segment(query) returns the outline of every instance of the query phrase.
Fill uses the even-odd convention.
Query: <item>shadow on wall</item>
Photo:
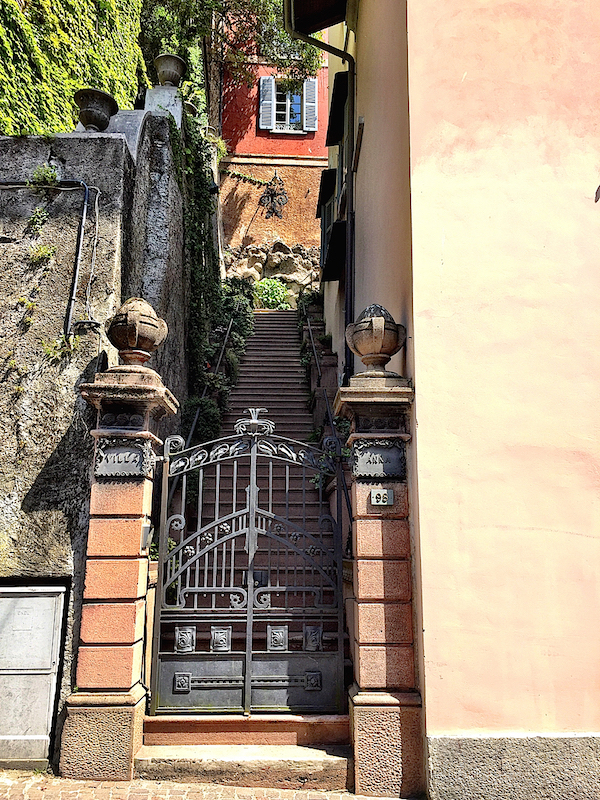
[[[230,76],[226,74],[223,96],[223,107],[226,111],[224,116],[227,120],[227,125],[225,133],[226,141],[230,151],[234,151],[251,127],[256,124],[258,109],[258,97],[255,88],[234,82]],[[254,69],[254,85],[258,80],[258,70]]]
[[[90,472],[94,446],[89,430],[94,426],[96,412],[79,397],[78,386],[82,383],[93,381],[95,373],[105,367],[105,354],[93,359],[83,369],[73,390],[77,398],[69,426],[56,447],[42,467],[22,501],[21,509],[28,517],[28,524],[20,527],[31,546],[21,539],[14,545],[19,554],[27,553],[32,574],[39,575],[44,573],[66,578],[64,566],[52,569],[52,545],[69,536],[73,562],[65,646],[63,652],[59,690],[60,702],[71,692],[76,683],[76,656],[78,645],[84,584],[86,543],[89,520]],[[55,724],[53,753],[51,757],[55,762],[58,758],[60,737],[65,714],[63,704],[59,702],[60,710]]]
[[[262,192],[262,187],[255,187],[251,189],[246,186],[242,189],[242,185],[236,182],[227,193],[222,200],[222,213],[225,243],[230,245],[233,235],[239,230],[242,220],[242,216],[246,210],[247,206],[252,209],[252,214],[258,207],[258,200],[260,193],[254,197],[255,192]],[[255,238],[246,231],[244,235],[244,246],[254,243]]]

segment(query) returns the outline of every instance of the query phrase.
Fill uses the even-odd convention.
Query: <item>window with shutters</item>
[[[264,76],[260,78],[259,97],[259,128],[277,133],[296,133],[314,131],[318,130],[318,86],[317,79],[309,79],[305,81],[300,92],[291,92],[285,91],[284,86],[272,76]]]
[[[275,130],[280,131],[299,131],[303,130],[302,123],[302,94],[298,93],[286,92],[282,89],[280,84],[276,84],[275,105]]]

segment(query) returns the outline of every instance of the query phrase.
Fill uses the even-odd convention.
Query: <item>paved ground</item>
[[[244,788],[211,784],[134,780],[130,782],[92,781],[77,781],[59,778],[51,774],[0,770],[0,800],[267,800],[363,800],[359,796],[348,793],[334,792],[299,791],[280,789]]]

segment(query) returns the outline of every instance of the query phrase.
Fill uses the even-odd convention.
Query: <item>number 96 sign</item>
[[[370,501],[372,505],[381,506],[386,506],[393,505],[393,490],[387,489],[372,489],[370,496]]]

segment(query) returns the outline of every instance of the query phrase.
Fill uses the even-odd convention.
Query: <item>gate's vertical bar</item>
[[[338,440],[336,447],[336,520],[334,541],[335,561],[337,568],[337,582],[338,624],[338,645],[337,649],[338,665],[337,673],[338,677],[338,695],[336,699],[338,708],[342,708],[342,695],[344,684],[344,610],[343,587],[343,545],[342,541],[343,503],[342,493],[345,479],[343,469],[341,447]]]
[[[168,453],[168,449],[165,445],[163,452],[162,471],[161,504],[159,530],[159,551],[158,578],[155,593],[154,623],[152,657],[152,681],[150,703],[150,713],[155,714],[158,702],[159,673],[160,669],[159,654],[160,646],[161,610],[164,582],[166,560],[168,553],[168,539],[166,527],[168,515],[168,492],[170,459]]]
[[[247,549],[248,553],[247,586],[246,647],[244,686],[244,714],[249,715],[251,710],[252,664],[253,638],[254,575],[254,559],[257,543],[257,534],[256,517],[258,488],[257,483],[257,436],[251,437],[248,528]]]

